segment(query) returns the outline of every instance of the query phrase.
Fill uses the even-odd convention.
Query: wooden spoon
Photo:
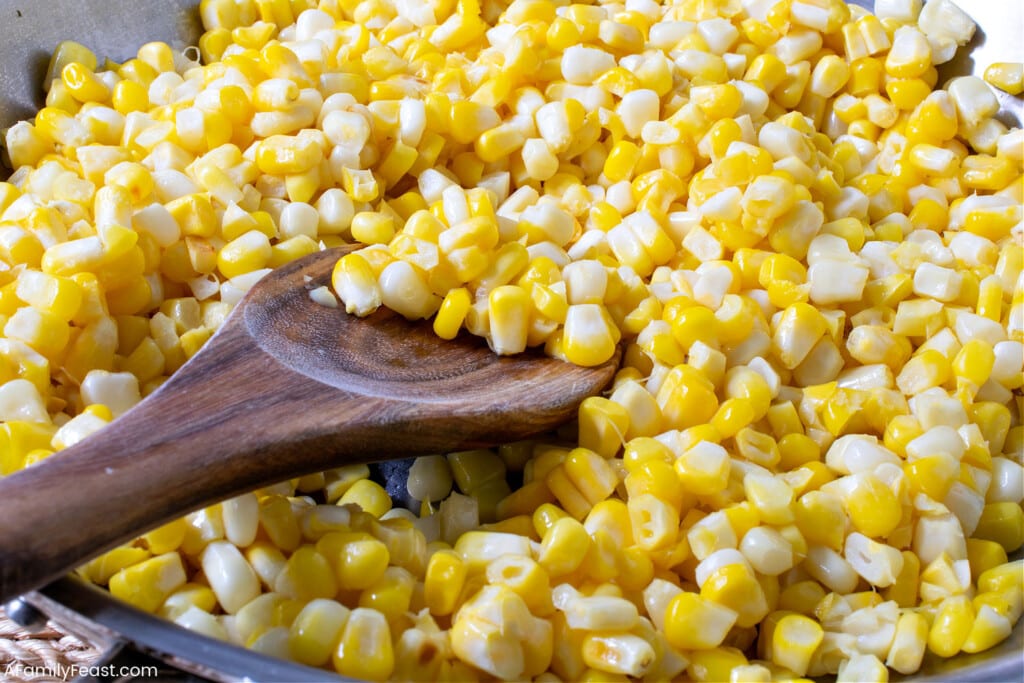
[[[331,269],[344,250],[334,248],[302,259],[266,275],[243,299],[209,343],[159,389],[106,428],[37,465],[0,479],[0,601],[51,581],[98,554],[185,513],[272,482],[342,465],[418,454],[437,453],[519,439],[548,430],[571,418],[581,401],[605,388],[616,368],[617,358],[597,368],[582,368],[535,353],[499,358],[478,338],[466,335],[448,343],[436,338],[427,322],[412,323],[386,310],[361,320],[310,300],[309,290],[329,282]]]

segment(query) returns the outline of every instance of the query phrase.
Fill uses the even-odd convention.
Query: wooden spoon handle
[[[0,480],[0,601],[50,581],[88,559],[186,512],[284,478],[344,464],[346,453],[362,460],[430,448],[412,437],[402,425],[430,419],[429,409],[389,400],[356,396],[290,371],[257,347],[239,324],[222,330],[208,352],[198,355],[155,394],[98,433],[34,466]],[[337,419],[323,420],[325,412]]]
[[[106,550],[189,511],[280,480],[349,463],[455,450],[521,439],[550,429],[573,416],[580,401],[600,390],[614,374],[617,358],[597,368],[581,368],[533,353],[498,359],[480,340],[464,336],[440,345],[429,326],[411,323],[386,309],[360,320],[312,302],[307,289],[325,284],[342,250],[326,250],[282,267],[256,284],[206,346],[152,395],[96,434],[30,468],[0,479],[0,600],[40,586]]]

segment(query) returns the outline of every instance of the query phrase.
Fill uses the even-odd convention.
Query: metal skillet
[[[201,30],[196,10],[198,0],[0,0],[0,130],[32,115],[43,103],[41,84],[51,49],[61,40],[74,39],[115,60],[129,57],[141,43],[160,39],[180,48],[195,43]],[[95,645],[102,652],[96,663],[137,664],[155,660],[203,679],[222,681],[262,680],[321,681],[330,676],[325,672],[274,659],[202,636],[122,604],[103,590],[68,576],[9,605],[9,615],[29,627],[50,616]],[[964,8],[980,26],[973,42],[940,70],[940,80],[968,73],[981,74],[992,61],[1024,61],[1024,4],[1016,0],[960,0]],[[936,683],[940,681],[1024,681],[1024,619],[1008,640],[986,652],[944,660],[927,658],[919,674],[904,679]],[[1024,117],[1022,99],[1000,94],[1003,123],[1019,126]],[[163,671],[161,679],[198,680],[187,675]],[[852,0],[854,4],[872,8],[872,0]]]

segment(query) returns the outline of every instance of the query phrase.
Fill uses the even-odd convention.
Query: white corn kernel
[[[259,581],[253,569],[235,546],[225,541],[213,541],[202,551],[201,562],[203,572],[223,609],[232,615],[260,594]]]
[[[915,272],[913,282],[914,292],[920,296],[928,297],[939,301],[948,302],[953,300],[959,295],[963,280],[962,276],[954,270],[929,263],[922,263]]]
[[[752,529],[743,536],[739,548],[743,555],[750,563],[753,568],[761,574],[772,576],[777,576],[791,569],[794,564],[794,555],[791,543],[775,529],[767,526],[760,526]]]
[[[922,0],[875,0],[874,7],[874,13],[881,19],[892,19],[901,23],[906,24],[916,22],[922,8],[923,3]]]
[[[948,85],[947,89],[956,107],[961,122],[970,127],[978,125],[999,111],[999,102],[989,85],[981,78],[974,76],[964,76],[953,79]],[[926,5],[943,3],[950,4],[947,0],[934,0]]]
[[[50,419],[44,402],[35,385],[26,379],[11,379],[0,386],[0,421],[19,421],[41,423],[48,423]]]
[[[590,85],[600,76],[615,66],[615,57],[602,49],[577,45],[568,47],[563,53],[561,63],[562,76],[569,83],[581,85]]]
[[[622,121],[628,135],[634,138],[640,138],[642,130],[646,123],[658,120],[660,108],[660,101],[658,95],[653,90],[641,89],[628,92],[622,98],[616,110]]]
[[[844,549],[844,556],[856,572],[870,584],[877,587],[887,587],[894,583],[902,570],[904,562],[903,557],[899,550],[883,543],[877,542],[855,531],[847,536]]]

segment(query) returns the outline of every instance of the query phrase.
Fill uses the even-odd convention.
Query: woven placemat
[[[64,682],[75,678],[78,667],[84,667],[94,663],[99,653],[95,648],[76,637],[51,620],[47,621],[43,628],[30,632],[8,618],[2,607],[0,607],[0,681],[15,683],[29,682],[36,683]]]

